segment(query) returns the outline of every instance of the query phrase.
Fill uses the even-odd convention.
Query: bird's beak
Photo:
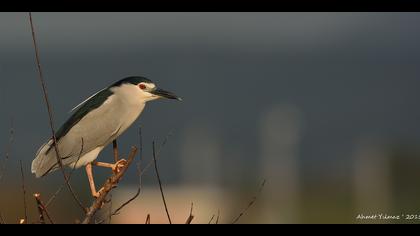
[[[176,95],[168,91],[163,90],[159,88],[157,88],[150,92],[153,94],[161,97],[162,97],[170,99],[175,99],[179,101],[182,101],[182,99]]]

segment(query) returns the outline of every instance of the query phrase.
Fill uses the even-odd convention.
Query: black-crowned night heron
[[[57,142],[59,154],[63,165],[75,168],[86,166],[86,170],[90,185],[92,196],[96,197],[100,194],[96,191],[92,173],[92,165],[112,168],[114,172],[118,172],[121,167],[127,162],[122,159],[113,164],[109,163],[97,162],[96,159],[99,154],[104,148],[118,137],[139,117],[145,106],[146,102],[161,98],[165,98],[182,100],[173,93],[158,88],[151,80],[138,76],[134,76],[125,78],[116,82],[110,86],[99,91],[72,109],[74,112],[55,134]],[[38,177],[44,176],[49,173],[60,168],[57,159],[56,152],[53,148],[53,138],[40,147],[32,164],[32,172]]]

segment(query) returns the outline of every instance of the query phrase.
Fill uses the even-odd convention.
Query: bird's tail
[[[58,169],[56,153],[52,148],[53,141],[51,138],[47,143],[43,144],[38,150],[35,158],[32,162],[31,170],[36,176],[37,177],[41,177],[47,174],[48,173]]]

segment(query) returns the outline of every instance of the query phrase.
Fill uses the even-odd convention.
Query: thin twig
[[[38,198],[40,195],[39,193],[35,193],[34,196],[37,203],[37,207],[39,216],[39,220],[40,224],[45,224],[44,213],[44,212]]]
[[[220,209],[218,209],[217,217],[216,220],[215,224],[218,224],[219,223],[220,215]]]
[[[233,220],[232,224],[234,224],[239,221],[239,220],[249,209],[256,201],[258,196],[261,192],[266,182],[266,180],[264,179],[260,186],[260,187],[257,193],[251,200],[248,204],[246,208]]]
[[[191,203],[191,206],[190,213],[187,219],[185,224],[191,224],[191,223],[194,218],[193,214],[192,216],[193,207],[193,203]]]
[[[215,216],[215,215],[214,213],[208,223],[208,224],[212,224],[211,223],[213,220]]]
[[[45,103],[47,107],[48,114],[49,120],[49,124],[51,129],[53,144],[56,154],[56,158],[64,178],[66,184],[74,199],[78,204],[84,212],[87,212],[85,208],[73,190],[73,189],[69,182],[68,177],[65,172],[60,154],[58,148],[53,121],[53,115],[51,106],[49,101],[45,83],[43,77],[41,65],[39,57],[39,52],[38,47],[36,41],[35,32],[31,12],[29,12],[29,19],[30,23],[35,54],[36,61],[39,77],[40,82],[42,86],[43,94]]]
[[[169,214],[168,209],[165,198],[160,177],[158,170],[156,158],[155,146],[155,142],[154,141],[152,142],[153,148],[153,158],[155,170],[156,176],[158,181],[161,194],[163,202],[168,219],[170,224],[172,224],[172,222]]]
[[[5,221],[1,212],[0,213],[0,224],[5,224]]]
[[[21,184],[23,195],[23,200],[24,214],[24,218],[25,222],[28,222],[27,206],[26,199],[26,194],[25,183],[23,167],[22,160],[20,160],[20,167],[22,182],[22,186]]]
[[[150,214],[147,214],[147,215],[146,219],[145,224],[150,224]]]
[[[5,155],[4,159],[3,164],[1,167],[0,174],[0,181],[1,181],[5,173],[6,169],[6,164],[10,157],[10,154],[12,146],[14,139],[14,131],[13,118],[11,118],[10,128],[9,135],[9,141],[7,146],[6,147]]]
[[[81,142],[81,149],[78,155],[78,156],[77,160],[72,169],[68,177],[69,182],[73,174],[80,159],[83,152],[84,146],[84,140],[82,137]],[[47,207],[54,201],[58,194],[59,194],[66,184],[64,182],[55,193],[51,196],[47,202],[46,207]]]
[[[165,136],[164,140],[159,147],[158,151],[157,149],[156,160],[158,160],[160,156],[160,153],[163,148],[166,144],[169,138],[173,133],[173,131],[171,131]],[[154,164],[154,160],[152,160],[154,159],[150,160],[148,164],[145,166],[141,172],[141,175],[143,175],[147,170],[150,166]]]
[[[131,164],[132,163],[137,152],[137,147],[133,146],[130,153],[128,157],[127,164],[124,166],[122,168],[117,174],[113,175],[109,178],[107,180],[103,186],[101,191],[100,191],[99,195],[88,209],[85,218],[82,222],[82,224],[87,224],[91,223],[92,219],[96,213],[102,206],[106,199],[106,197],[110,191],[114,188],[124,175],[128,168]]]
[[[38,210],[41,223],[45,224],[44,216],[43,214],[44,212],[51,224],[54,224],[54,222],[50,216],[50,215],[46,207],[42,201],[41,199],[41,195],[38,193],[36,193],[33,195],[37,203]]]

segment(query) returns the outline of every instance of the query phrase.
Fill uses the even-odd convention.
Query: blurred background
[[[140,119],[119,139],[120,153],[127,155],[131,145],[139,145],[139,126],[142,134],[143,146],[140,165],[145,167],[152,157],[152,140],[161,143],[171,133],[159,156],[158,164],[170,213],[175,223],[185,222],[193,202],[194,223],[206,223],[219,213],[219,223],[230,223],[257,194],[255,203],[238,222],[246,223],[419,223],[418,220],[366,221],[356,219],[357,215],[387,214],[391,215],[420,214],[420,145],[420,112],[418,108],[420,79],[420,32],[418,28],[420,14],[416,13],[33,13],[33,17],[44,74],[57,128],[68,118],[73,107],[97,91],[126,76],[141,75],[150,78],[163,88],[174,92],[183,98],[184,102],[158,101],[148,104]],[[37,74],[29,22],[27,13],[0,13],[0,171],[0,213],[7,223],[17,223],[24,213],[19,160],[23,162],[28,208],[31,220],[36,221],[36,207],[32,194],[40,191],[45,202],[64,182],[59,171],[37,180],[30,172],[30,164],[37,150],[50,136],[47,112]],[[112,223],[144,223],[147,214],[151,215],[151,223],[167,223],[166,217],[153,168],[149,168],[142,177],[142,192],[138,198],[113,219]],[[48,208],[57,222],[72,222],[83,214],[65,188]],[[118,188],[113,191],[112,206],[116,207],[134,194],[138,185],[136,171],[133,166]],[[86,206],[91,202],[88,183],[84,170],[80,169],[73,174],[72,184]],[[94,169],[98,186],[110,175],[109,170]],[[112,161],[112,151],[109,146],[98,158],[102,161]],[[259,187],[265,178],[266,184],[259,195]],[[106,216],[108,204],[101,213]]]

